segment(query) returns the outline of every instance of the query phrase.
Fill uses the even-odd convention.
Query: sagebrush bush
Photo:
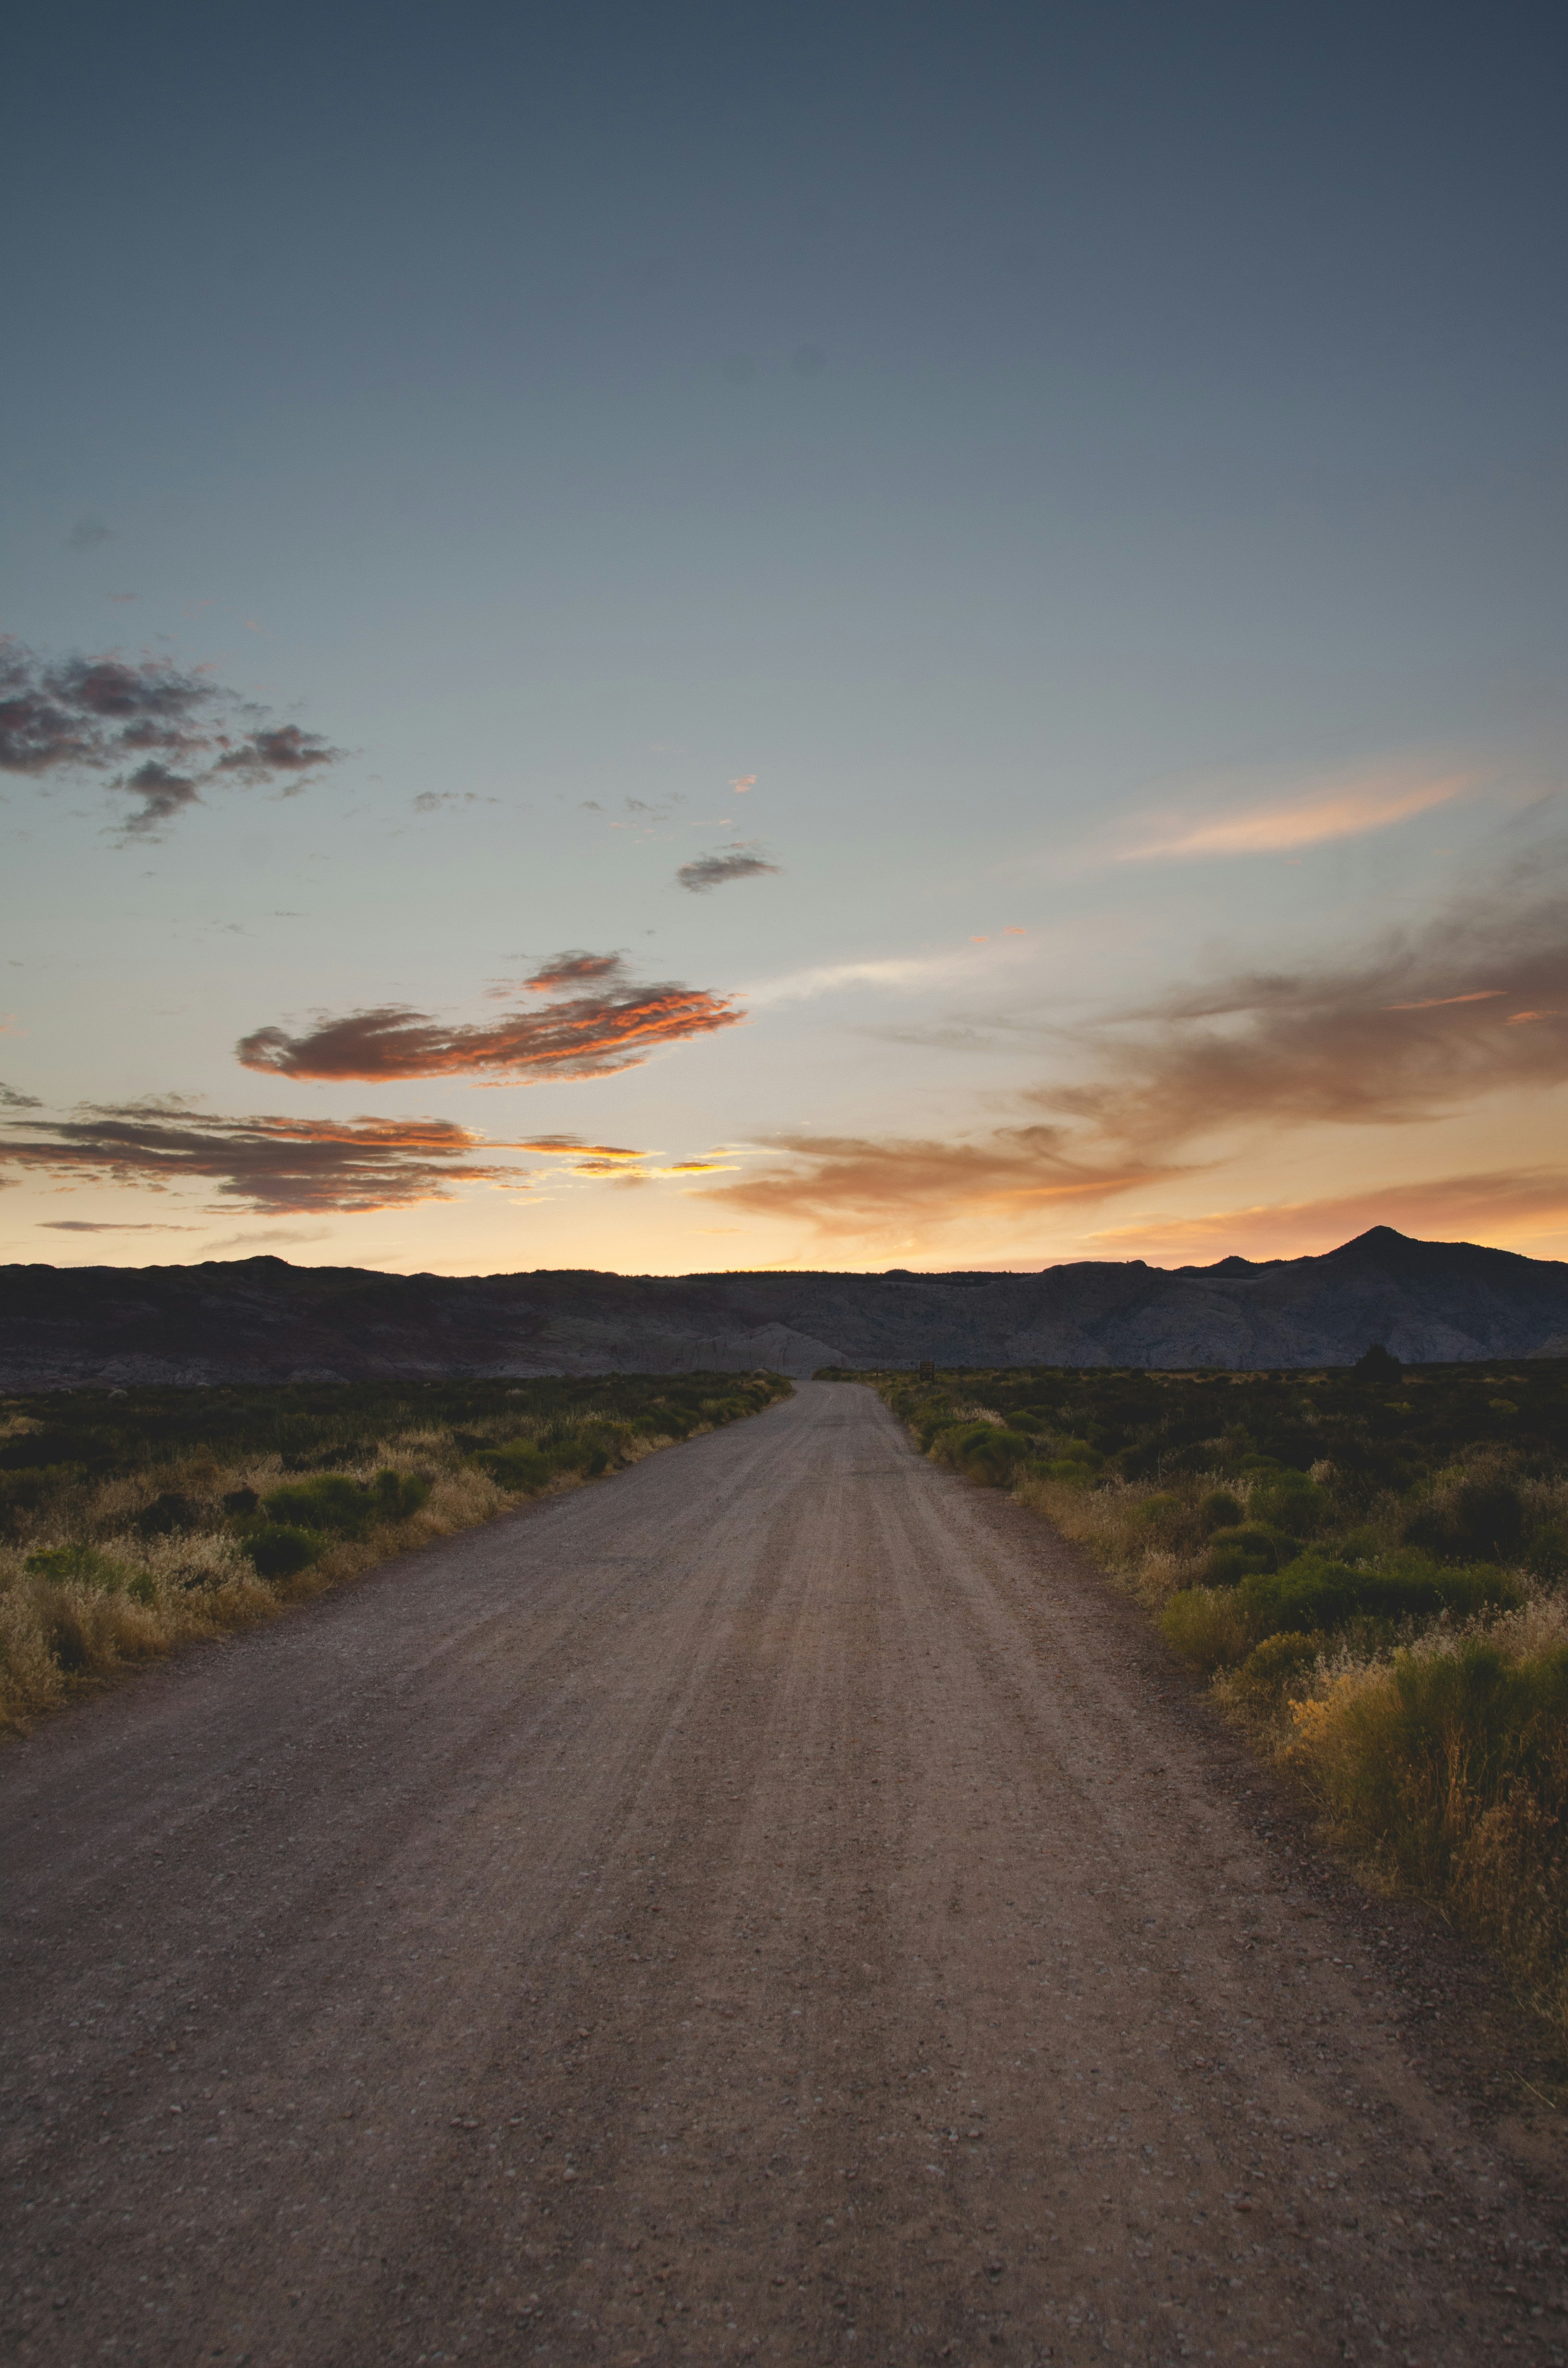
[[[347,1538],[361,1537],[379,1523],[404,1521],[420,1510],[429,1497],[430,1482],[426,1475],[382,1469],[367,1484],[342,1473],[322,1474],[270,1490],[261,1500],[261,1509],[269,1522]]]
[[[1253,1648],[1234,1674],[1234,1688],[1240,1697],[1256,1711],[1266,1713],[1275,1710],[1283,1702],[1310,1694],[1325,1647],[1323,1634],[1286,1631],[1273,1634]]]
[[[502,1488],[516,1493],[536,1493],[548,1486],[553,1469],[549,1460],[529,1441],[519,1440],[480,1452],[475,1460],[479,1467]]]
[[[1236,1589],[1237,1609],[1255,1638],[1289,1631],[1327,1631],[1358,1622],[1394,1624],[1449,1613],[1463,1618],[1487,1608],[1512,1608],[1521,1600],[1521,1587],[1494,1565],[1461,1569],[1426,1563],[1412,1554],[1378,1569],[1350,1566],[1311,1553],[1298,1557],[1278,1572],[1252,1574]]]
[[[1276,1570],[1281,1558],[1282,1543],[1278,1536],[1257,1521],[1213,1531],[1210,1537],[1206,1577],[1210,1586],[1234,1586],[1250,1574]]]
[[[281,1521],[266,1521],[245,1531],[242,1547],[260,1577],[268,1581],[290,1577],[317,1563],[327,1550],[328,1540],[312,1530]]]

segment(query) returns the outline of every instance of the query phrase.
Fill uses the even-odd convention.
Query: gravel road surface
[[[1517,2111],[1476,2032],[1507,2024],[1494,1983],[1418,1917],[1342,1892],[1302,1851],[1288,1806],[1215,1726],[1135,1612],[1033,1516],[920,1462],[868,1390],[812,1383],[769,1413],[416,1554],[259,1633],[193,1651],[40,1729],[0,1756],[5,1893],[5,2350],[20,2362],[1476,2362],[1562,2356],[1562,2154],[1548,2100]]]

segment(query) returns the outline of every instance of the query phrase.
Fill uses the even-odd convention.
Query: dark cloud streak
[[[704,893],[730,882],[760,875],[779,873],[781,868],[744,845],[731,851],[698,857],[680,866],[675,877],[679,884],[691,893]]]
[[[266,1213],[364,1212],[451,1198],[454,1183],[522,1179],[514,1169],[480,1161],[475,1154],[496,1147],[455,1123],[432,1120],[301,1120],[269,1115],[233,1118],[201,1115],[181,1106],[152,1103],[85,1110],[66,1121],[6,1121],[0,1132],[0,1165],[63,1178],[161,1190],[186,1183],[212,1185],[222,1200]]]

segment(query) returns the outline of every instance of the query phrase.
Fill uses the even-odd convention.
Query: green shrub
[[[1235,1684],[1240,1691],[1257,1709],[1271,1709],[1307,1691],[1324,1644],[1322,1635],[1286,1631],[1267,1637],[1254,1648],[1236,1673]]]
[[[1282,1633],[1334,1630],[1358,1620],[1390,1623],[1449,1613],[1464,1618],[1486,1608],[1515,1606],[1521,1600],[1517,1587],[1496,1566],[1482,1565],[1466,1570],[1440,1567],[1413,1556],[1399,1557],[1392,1568],[1356,1568],[1311,1553],[1298,1557],[1278,1572],[1252,1574],[1237,1588],[1237,1608],[1257,1639]]]
[[[1199,1507],[1199,1517],[1204,1530],[1208,1532],[1244,1526],[1245,1519],[1244,1510],[1239,1499],[1228,1490],[1219,1489],[1207,1493]]]
[[[290,1577],[317,1561],[326,1549],[327,1541],[309,1529],[269,1521],[251,1531],[240,1543],[260,1577],[269,1581]]]
[[[350,1537],[362,1533],[374,1517],[369,1490],[345,1474],[324,1474],[273,1488],[263,1497],[261,1508],[268,1522]]]
[[[1252,1489],[1250,1509],[1252,1520],[1300,1537],[1313,1535],[1328,1515],[1330,1505],[1327,1495],[1305,1474],[1288,1470],[1271,1476]]]
[[[260,1507],[269,1522],[349,1538],[358,1538],[377,1524],[405,1520],[419,1510],[429,1497],[429,1483],[420,1476],[383,1470],[367,1486],[343,1474],[324,1474],[283,1485],[267,1493]]]
[[[639,1424],[639,1428],[646,1427],[651,1436],[665,1436],[683,1441],[697,1426],[699,1418],[697,1415],[659,1400]]]
[[[601,1440],[580,1434],[569,1434],[551,1446],[549,1452],[549,1463],[555,1470],[574,1472],[588,1477],[598,1477],[608,1467],[609,1458],[607,1447]]]
[[[370,1494],[374,1503],[376,1520],[382,1521],[403,1521],[415,1516],[427,1502],[431,1492],[431,1483],[425,1475],[383,1469],[376,1474],[370,1485]]]
[[[1018,1465],[1034,1452],[1034,1442],[1019,1433],[990,1424],[977,1423],[962,1426],[944,1435],[943,1449],[950,1460],[971,1478],[991,1486],[1006,1486],[1015,1475]]]
[[[1214,1531],[1210,1540],[1210,1556],[1206,1577],[1210,1586],[1233,1587],[1250,1573],[1273,1571],[1280,1560],[1279,1541],[1268,1531],[1258,1524],[1250,1523]]]
[[[498,1486],[509,1493],[536,1493],[547,1486],[551,1476],[551,1463],[529,1441],[518,1440],[480,1452],[474,1461]]]
[[[1088,1463],[1071,1457],[1059,1457],[1049,1460],[1041,1468],[1046,1477],[1081,1488],[1091,1488],[1099,1478],[1100,1467],[1098,1463]]]

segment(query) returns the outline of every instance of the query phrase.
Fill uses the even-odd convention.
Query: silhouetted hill
[[[166,1268],[0,1268],[0,1388],[407,1376],[772,1368],[800,1374],[826,1364],[899,1366],[930,1357],[941,1364],[1271,1368],[1350,1363],[1374,1340],[1409,1362],[1568,1353],[1568,1266],[1470,1245],[1418,1242],[1380,1226],[1324,1256],[1255,1263],[1233,1256],[1207,1268],[1082,1261],[1031,1273],[747,1273],[665,1278],[565,1270],[467,1279],[293,1266],[273,1258]]]

